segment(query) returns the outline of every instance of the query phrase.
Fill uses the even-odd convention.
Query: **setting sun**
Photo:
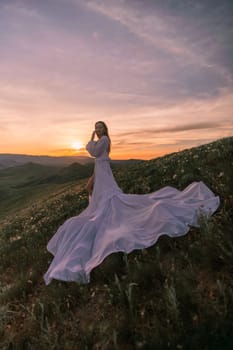
[[[71,146],[72,148],[73,149],[78,151],[79,150],[83,148],[84,146],[82,142],[80,141],[74,141]]]

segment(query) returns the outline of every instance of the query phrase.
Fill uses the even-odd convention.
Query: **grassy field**
[[[77,182],[86,177],[91,175],[93,171],[93,163],[83,165],[78,163],[74,163],[66,167],[61,167],[47,166],[34,163],[26,163],[26,164],[1,170],[0,171],[0,222],[7,215],[14,215],[38,201],[56,196],[60,193],[67,190],[73,183],[77,184]]]
[[[141,162],[126,168],[114,170],[115,176],[121,188],[127,193],[147,193],[168,185],[182,189],[192,181],[204,181],[221,199],[220,209],[207,221],[202,219],[199,229],[193,229],[185,236],[178,238],[161,237],[155,246],[129,254],[115,253],[106,258],[104,262],[91,273],[91,282],[87,285],[54,281],[46,287],[43,281],[43,275],[47,269],[52,258],[46,250],[46,244],[58,227],[65,219],[82,211],[88,203],[83,180],[79,182],[68,182],[56,188],[47,184],[47,196],[36,197],[31,192],[30,208],[25,205],[23,211],[18,211],[10,216],[2,213],[0,240],[0,350],[49,350],[90,350],[179,349],[202,350],[208,349],[219,350],[232,349],[233,337],[233,136],[205,145],[165,156],[151,161]]]

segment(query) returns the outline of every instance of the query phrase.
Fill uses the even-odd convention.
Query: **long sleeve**
[[[99,157],[103,154],[107,152],[108,154],[109,140],[107,136],[103,136],[97,141],[89,141],[87,145],[86,144],[86,149],[90,154],[91,156],[95,157]]]

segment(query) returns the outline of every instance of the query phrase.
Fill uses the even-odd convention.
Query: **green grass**
[[[181,189],[193,181],[203,180],[221,199],[221,205],[217,212],[207,221],[203,219],[199,229],[192,228],[186,236],[173,239],[165,236],[161,237],[155,246],[129,254],[115,253],[106,258],[102,264],[92,271],[90,284],[84,285],[54,281],[46,287],[43,281],[43,275],[47,269],[52,258],[46,250],[46,243],[65,219],[82,211],[87,205],[87,195],[84,189],[84,182],[78,183],[71,182],[56,188],[48,187],[49,195],[34,197],[30,207],[12,217],[6,215],[2,221],[0,239],[0,348],[4,350],[38,349],[75,350],[100,349],[106,350],[163,349],[218,350],[231,349],[233,342],[233,195],[233,137],[216,141],[216,142],[149,161],[137,163],[129,167],[115,170],[115,177],[124,191],[130,193],[149,193],[169,184]]]
[[[69,190],[70,186],[77,184],[77,180],[82,183],[81,179],[91,175],[93,168],[93,164],[81,165],[83,164],[74,163],[69,166],[64,168],[51,166],[46,166],[33,163],[28,163],[23,165],[0,170],[0,221],[7,215],[14,215],[38,201],[56,196],[60,193]]]

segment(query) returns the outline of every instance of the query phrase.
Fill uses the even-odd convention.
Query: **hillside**
[[[91,175],[93,170],[93,163],[89,163],[84,165],[75,162],[67,167],[58,167],[42,165],[30,162],[25,164],[0,170],[0,221],[5,215],[17,212],[29,206],[36,201],[43,198],[47,198],[55,193],[60,191],[67,187],[72,182],[76,182]]]
[[[37,155],[13,154],[8,154],[0,153],[0,171],[4,169],[17,167],[22,166],[29,163],[38,164],[43,166],[54,167],[66,167],[76,163],[84,165],[89,163],[93,163],[93,158],[88,156],[56,156],[56,157],[44,155],[37,156]],[[129,163],[134,163],[138,161],[134,159],[128,160],[113,160],[112,163],[117,165]]]
[[[47,166],[51,166],[64,167],[76,162],[81,164],[85,164],[89,163],[93,161],[93,159],[87,156],[55,156],[57,157],[50,156],[36,155],[14,154],[0,153],[0,169],[4,169],[6,168],[13,167],[26,164],[27,163],[35,163]]]
[[[36,201],[56,194],[68,187],[73,183],[77,184],[81,179],[85,179],[93,174],[94,164],[93,162],[85,164],[77,163],[73,163],[65,167],[43,165],[38,163],[29,162],[24,164],[3,169],[0,169],[0,221],[6,215],[14,214],[15,212],[19,212],[29,206]],[[125,168],[133,164],[137,164],[138,160],[115,160],[110,162],[113,169]]]
[[[217,212],[207,221],[202,219],[199,230],[192,228],[186,236],[171,239],[165,236],[161,237],[155,246],[141,251],[135,251],[130,254],[117,253],[107,257],[103,263],[92,272],[90,285],[83,285],[54,281],[46,287],[43,281],[43,276],[52,258],[46,250],[46,244],[58,227],[66,218],[76,215],[86,207],[88,202],[83,179],[80,183],[68,182],[59,190],[51,191],[51,196],[38,198],[22,212],[2,221],[0,237],[0,348],[4,350],[11,349],[26,349],[87,350],[92,349],[110,350],[114,349],[127,350],[141,349],[145,350],[184,349],[197,350],[204,349],[223,350],[232,348],[233,340],[233,156],[233,136],[212,143],[148,161],[138,162],[127,167],[114,170],[114,174],[121,188],[128,193],[147,193],[168,185],[182,189],[192,181],[203,181],[221,198],[221,205]]]

